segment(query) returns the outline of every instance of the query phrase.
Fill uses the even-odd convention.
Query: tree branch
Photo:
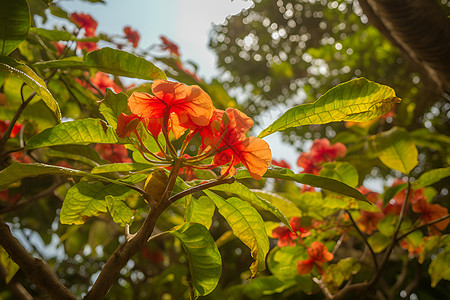
[[[397,242],[401,240],[413,232],[419,230],[428,226],[433,225],[442,221],[445,220],[450,217],[450,214],[447,214],[447,215],[440,218],[432,221],[428,223],[426,223],[422,225],[412,229],[406,233],[397,238]]]
[[[12,234],[8,225],[1,220],[0,221],[0,244],[6,251],[11,258],[16,262],[27,277],[38,287],[53,299],[57,300],[62,299],[77,299],[58,279],[52,269],[42,260],[32,257],[20,243]]]
[[[376,256],[366,237],[362,231],[360,229],[349,212],[346,209],[346,212],[348,215],[353,225],[354,226],[361,237],[363,239],[364,243],[369,250],[371,254],[376,272],[380,271],[379,270],[378,262],[377,261]]]

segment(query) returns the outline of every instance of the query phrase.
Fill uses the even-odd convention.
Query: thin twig
[[[330,300],[334,298],[334,297],[329,290],[325,285],[322,280],[319,279],[315,277],[313,277],[312,280],[317,284],[318,284],[326,298]]]
[[[445,220],[450,217],[450,214],[448,214],[440,218],[427,223],[421,225],[417,227],[412,229],[406,233],[397,238],[397,242],[401,240],[413,232],[419,230],[428,226],[433,225],[440,222]]]
[[[369,250],[371,254],[376,272],[380,271],[379,270],[379,268],[377,260],[375,253],[369,243],[364,233],[360,230],[359,226],[358,226],[350,213],[346,210],[346,212],[348,215],[353,225],[362,239],[363,239],[364,243]]]

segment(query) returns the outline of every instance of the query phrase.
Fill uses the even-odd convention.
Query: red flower
[[[310,150],[311,159],[315,162],[318,163],[326,161],[334,161],[337,157],[341,157],[345,156],[346,150],[346,146],[341,143],[337,143],[332,146],[327,138],[323,138],[321,139],[317,139],[313,141],[313,144]]]
[[[95,150],[99,153],[102,158],[109,161],[113,163],[130,163],[131,159],[128,157],[128,153],[126,149],[123,145],[115,144],[98,144],[95,146]]]
[[[95,42],[84,42],[78,41],[77,44],[77,48],[83,50],[87,50],[85,51],[90,52],[94,50],[98,50],[97,45]]]
[[[291,168],[291,166],[286,161],[282,159],[278,161],[273,159],[272,158],[271,164],[277,166],[284,168],[292,169]]]
[[[274,229],[273,228],[272,235],[274,238],[278,238],[278,247],[293,246],[297,245],[295,239],[306,237],[310,235],[309,231],[300,226],[300,217],[292,217],[289,223],[291,225],[293,232],[291,232],[287,226],[281,226]]]
[[[160,36],[161,41],[162,39],[163,45],[161,46],[162,50],[167,50],[171,53],[170,54],[174,55],[178,57],[180,56],[179,49],[179,48],[176,44],[169,40],[164,36]]]
[[[420,218],[424,223],[428,223],[435,220],[445,216],[448,214],[447,208],[440,206],[442,205],[428,203],[424,197],[422,197],[417,201],[412,203],[412,210],[417,213],[421,214]],[[442,231],[449,225],[450,219],[446,219],[430,226],[429,227],[430,234],[438,234]]]
[[[217,153],[212,161],[217,166],[229,164],[229,168],[221,170],[231,175],[235,174],[234,166],[241,163],[246,167],[253,178],[259,180],[265,173],[271,161],[271,153],[269,145],[264,140],[254,137],[246,137],[245,133],[253,126],[253,120],[238,110],[233,108],[228,108],[225,112],[228,120],[224,122],[222,117],[221,124],[220,137],[224,136],[218,149],[224,147],[225,149]],[[220,110],[218,114],[220,115]]]
[[[20,193],[14,194],[16,195],[11,195],[9,190],[2,190],[4,191],[0,191],[0,201],[8,202],[12,204],[14,204],[21,198],[21,194]]]
[[[399,215],[401,211],[401,208],[405,200],[407,192],[407,188],[405,188],[405,189],[396,194],[389,202],[385,208],[384,211],[385,214],[395,214]],[[420,200],[421,198],[425,199],[424,194],[423,196],[424,190],[425,189],[421,188],[414,191],[411,191],[408,198],[408,205],[413,204]],[[393,185],[391,186],[394,186],[405,183],[404,181],[399,179],[395,179]]]
[[[313,266],[317,266],[316,267],[320,275],[324,273],[323,265],[327,262],[330,261],[334,258],[333,254],[329,252],[325,246],[321,242],[315,241],[310,245],[312,246],[306,250],[309,256],[309,260],[299,261],[297,263],[297,270],[299,275],[309,274],[312,270]]]
[[[90,15],[81,13],[81,14],[76,13],[72,13],[70,16],[70,20],[75,23],[78,27],[86,29],[85,30],[85,36],[87,37],[91,37],[95,36],[95,32],[97,27],[97,23]]]
[[[379,194],[375,192],[371,191],[365,187],[363,186],[361,186],[357,188],[362,194],[366,196],[367,200],[368,200],[372,203],[375,203],[379,198]]]
[[[360,229],[364,232],[368,234],[371,234],[372,232],[377,230],[377,226],[378,222],[384,218],[386,216],[381,212],[369,212],[362,210],[360,212],[360,216],[357,221],[360,226]]]
[[[167,122],[164,126],[167,126],[166,131],[172,130],[176,138],[179,138],[184,131],[188,128],[208,125],[213,113],[214,108],[210,97],[199,87],[195,85],[191,86],[186,86],[181,83],[172,82],[164,80],[154,80],[152,87],[153,96],[145,93],[134,92],[128,100],[128,106],[132,113],[144,118],[157,119]]]
[[[58,55],[61,55],[64,50],[66,46],[66,45],[59,42],[52,42],[52,43],[55,47],[57,51]]]
[[[300,173],[306,173],[311,174],[318,175],[322,167],[313,160],[311,154],[309,153],[301,153],[297,161],[297,165],[302,168],[304,170]]]
[[[108,74],[98,71],[91,80],[92,83],[96,85],[99,89],[105,92],[107,88],[111,88],[115,93],[119,93],[123,90],[116,84],[112,78],[108,76]]]
[[[128,26],[123,29],[123,30],[125,34],[125,38],[131,43],[132,43],[134,48],[136,48],[138,44],[140,37],[139,33],[138,32],[131,29],[132,28]]]
[[[0,121],[0,138],[3,136],[9,126],[10,122],[7,120],[5,121]],[[13,138],[19,133],[23,126],[22,124],[18,124],[16,123],[13,127],[13,128],[10,134],[10,138]]]

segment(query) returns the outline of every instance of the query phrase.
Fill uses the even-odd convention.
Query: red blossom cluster
[[[130,163],[132,162],[131,158],[128,157],[128,153],[126,149],[123,145],[117,144],[96,144],[95,149],[98,153],[99,153],[100,157],[113,163]]]
[[[173,42],[168,39],[164,36],[160,36],[160,38],[162,42],[161,49],[163,50],[167,50],[169,51],[171,55],[176,55],[174,56],[180,57],[179,47]]]
[[[74,23],[80,28],[84,29],[84,35],[87,37],[95,37],[95,33],[97,28],[97,22],[88,14],[81,13],[81,14],[76,13],[72,13],[70,16],[70,20]],[[96,44],[95,42],[87,41],[78,41],[77,44],[77,48],[82,50],[84,49],[89,52],[98,49]]]
[[[319,273],[319,274],[323,274],[324,272],[323,266],[326,262],[331,261],[335,256],[330,252],[327,249],[323,244],[315,240],[307,250],[309,258],[306,260],[302,260],[297,262],[297,271],[299,275],[307,274],[311,272],[314,266],[315,266]]]
[[[304,170],[300,173],[318,174],[322,168],[321,164],[325,162],[330,162],[334,161],[338,157],[344,157],[346,152],[346,146],[339,142],[335,144],[331,145],[328,139],[322,138],[314,141],[309,153],[304,152],[298,157],[297,165]]]
[[[297,246],[297,240],[306,237],[310,235],[309,231],[301,226],[300,219],[299,217],[292,217],[289,223],[292,228],[292,232],[287,226],[280,226],[272,230],[272,235],[274,238],[278,238],[278,247],[293,246]]]
[[[229,165],[221,171],[223,176],[235,174],[235,166],[240,163],[246,167],[253,178],[260,179],[267,169],[270,163],[271,157],[269,146],[265,141],[255,137],[247,137],[246,133],[253,125],[253,120],[238,110],[229,108],[224,111],[215,109],[209,96],[198,85],[188,86],[181,83],[159,80],[154,80],[152,87],[153,95],[145,93],[135,92],[128,98],[128,107],[133,115],[120,114],[116,131],[119,137],[123,138],[133,133],[140,139],[139,135],[136,129],[139,123],[143,123],[145,127],[157,141],[161,132],[168,142],[170,132],[177,139],[187,132],[182,149],[186,148],[194,134],[200,135],[202,142],[196,157],[185,159],[185,163],[193,168],[211,169],[220,166]],[[194,163],[213,156],[213,164],[208,166],[198,166]],[[164,157],[176,155],[169,144]]]
[[[140,37],[139,33],[136,31],[131,29],[131,27],[127,26],[123,29],[123,30],[125,34],[125,38],[131,43],[135,49],[138,45],[138,44]]]

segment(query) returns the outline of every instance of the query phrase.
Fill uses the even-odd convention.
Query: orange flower
[[[370,235],[373,231],[377,230],[377,226],[378,222],[384,218],[386,216],[381,212],[368,212],[363,210],[359,211],[361,212],[360,216],[357,221],[360,226],[360,229],[364,232]]]
[[[99,89],[105,92],[107,88],[111,88],[115,93],[119,93],[123,90],[116,84],[112,78],[108,76],[108,74],[98,71],[91,80],[92,83],[96,85]]]
[[[126,136],[130,136],[130,133],[134,131],[142,119],[138,116],[133,114],[129,116],[123,113],[121,113],[118,118],[118,121],[116,131],[117,135],[121,138],[123,138]]]
[[[245,133],[253,126],[253,120],[238,110],[233,108],[228,108],[225,112],[229,120],[225,121],[222,118],[220,136],[224,136],[219,149],[224,147],[225,149],[216,154],[213,160],[214,164],[219,166],[229,164],[227,171],[231,175],[235,174],[234,166],[241,163],[246,167],[253,178],[259,180],[265,173],[271,161],[271,153],[269,145],[264,140],[254,137],[246,137]]]
[[[413,211],[421,214],[420,218],[426,223],[430,222],[445,216],[448,214],[448,209],[438,204],[431,204],[427,202],[425,198],[421,198],[413,204],[412,209]],[[449,225],[450,219],[446,219],[429,227],[430,234],[438,234],[442,231]]]
[[[70,20],[75,23],[78,27],[86,29],[85,30],[85,36],[87,37],[91,37],[95,36],[95,32],[97,27],[97,23],[90,15],[82,13],[80,14],[76,13],[72,13],[70,16]]]
[[[170,54],[174,55],[178,57],[180,56],[179,49],[179,48],[176,44],[169,40],[164,36],[160,36],[161,41],[162,39],[163,45],[161,46],[162,50],[169,50]]]
[[[210,97],[199,87],[195,85],[191,86],[186,86],[182,83],[172,82],[164,80],[154,80],[152,87],[153,96],[145,93],[134,92],[128,100],[128,106],[132,113],[144,118],[159,119],[164,121],[163,123],[167,131],[172,130],[176,138],[179,138],[184,131],[188,128],[208,125],[213,113],[214,108]]]
[[[333,254],[329,252],[325,246],[321,243],[315,240],[307,250],[309,257],[307,260],[297,262],[297,270],[299,275],[307,274],[311,272],[313,267],[316,266],[317,269],[320,275],[324,273],[323,265],[327,262],[330,261],[334,258]]]
[[[125,38],[131,43],[132,43],[134,48],[136,48],[138,44],[140,37],[139,33],[138,32],[131,29],[132,28],[128,26],[123,29],[123,30],[125,34]]]
[[[300,217],[292,217],[289,222],[292,228],[293,232],[291,232],[287,226],[280,226],[272,230],[272,235],[274,238],[278,238],[278,247],[293,246],[297,245],[295,239],[310,236],[310,232],[304,228],[300,226]]]

